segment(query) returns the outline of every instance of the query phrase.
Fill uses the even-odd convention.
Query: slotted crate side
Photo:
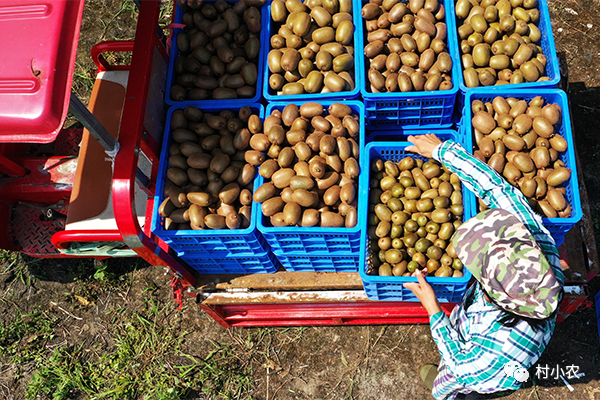
[[[393,131],[384,130],[367,132],[366,143],[375,142],[407,142],[409,136],[414,135],[431,134],[435,134],[442,140],[447,140],[451,139],[465,147],[464,135],[463,135],[457,130],[448,128],[440,129],[436,128],[426,129],[404,129],[400,128]]]
[[[471,125],[472,113],[470,104],[475,100],[480,100],[484,102],[491,102],[496,96],[509,97],[514,97],[520,100],[529,101],[535,97],[540,96],[548,103],[558,104],[562,110],[562,120],[555,128],[555,132],[566,138],[568,148],[565,152],[559,153],[559,157],[571,171],[571,178],[565,183],[566,193],[565,197],[573,209],[569,218],[551,218],[543,217],[542,222],[549,231],[556,242],[557,248],[564,240],[565,234],[581,219],[583,214],[579,192],[575,153],[568,101],[566,93],[558,89],[531,89],[492,91],[481,89],[470,91],[466,94],[462,128],[467,151],[473,153],[473,135]],[[476,198],[472,208],[477,212]]]
[[[191,256],[184,252],[178,254],[179,257],[199,273],[204,274],[242,274],[265,273],[275,273],[278,269],[278,263],[274,255],[270,252],[260,253],[253,256],[245,256],[237,257],[216,255],[209,258]]]
[[[287,271],[307,271],[330,272],[358,272],[360,257],[357,255],[339,255],[327,253],[326,254],[318,253],[293,253],[289,252],[285,253],[278,252],[274,252],[275,256]]]

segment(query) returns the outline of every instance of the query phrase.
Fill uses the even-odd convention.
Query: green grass
[[[143,310],[139,311],[130,311],[124,307],[112,313],[112,325],[109,329],[114,346],[104,352],[100,349],[96,350],[92,344],[86,343],[74,346],[56,348],[48,359],[38,358],[37,370],[33,375],[27,394],[30,399],[44,398],[61,399],[81,398],[98,399],[179,399],[194,391],[203,393],[216,399],[249,399],[248,394],[253,386],[251,357],[241,357],[237,347],[211,341],[212,349],[205,357],[186,353],[181,349],[188,332],[179,329],[181,313],[173,313],[173,304],[160,305],[158,301],[145,298]],[[244,345],[248,350],[254,347],[255,339],[248,337]]]
[[[0,293],[0,302],[6,302],[12,300],[12,295],[8,294],[12,292],[11,288],[15,282],[21,282],[24,286],[28,288],[32,287],[36,279],[29,271],[29,265],[39,263],[40,259],[32,259],[32,262],[28,262],[21,253],[4,250],[0,250],[0,274],[8,275],[6,281],[8,284],[3,293]]]
[[[46,342],[54,337],[53,327],[57,324],[57,319],[48,317],[45,313],[38,308],[33,313],[27,314],[23,314],[15,307],[13,319],[0,324],[0,357],[14,364],[20,364],[36,359],[41,356],[42,345]]]

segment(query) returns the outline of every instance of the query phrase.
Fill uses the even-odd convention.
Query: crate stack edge
[[[360,237],[360,227],[358,223],[354,228],[314,227],[272,227],[268,218],[263,216],[259,209],[259,217],[257,224],[259,230],[265,238],[274,254],[286,270],[291,271],[346,272],[357,272],[359,263]],[[334,99],[326,101],[318,101],[326,110],[331,104],[339,102],[349,106],[352,110],[358,114],[360,122],[359,147],[364,143],[364,109],[362,103],[355,101],[344,101]],[[274,109],[281,110],[288,104],[292,103],[300,106],[305,103],[310,103],[316,101],[303,101],[294,100],[287,102],[270,102],[265,113],[268,117]],[[258,176],[258,185],[264,183],[264,178]],[[360,189],[357,181],[357,197]]]
[[[467,151],[472,154],[474,142],[471,121],[472,115],[471,104],[473,100],[492,101],[496,96],[509,97],[528,101],[540,95],[546,102],[558,104],[562,108],[561,120],[558,127],[555,127],[555,132],[561,135],[567,141],[567,150],[559,154],[559,158],[571,172],[570,179],[565,183],[566,193],[565,197],[572,209],[571,217],[561,218],[550,218],[543,216],[542,221],[544,225],[548,230],[556,243],[557,247],[561,245],[567,232],[581,219],[583,214],[579,190],[575,151],[575,146],[570,117],[569,105],[566,93],[559,89],[511,89],[507,88],[503,90],[490,90],[480,89],[467,92],[465,99],[466,103],[463,110],[462,129]],[[477,212],[477,207],[474,202],[472,208]]]
[[[248,228],[232,230],[228,229],[210,230],[166,230],[164,226],[164,218],[159,216],[158,209],[165,198],[164,191],[164,186],[166,182],[166,172],[169,166],[169,149],[172,139],[170,124],[173,112],[184,108],[189,105],[174,105],[168,111],[162,147],[154,201],[154,205],[151,230],[159,238],[169,245],[182,260],[201,274],[231,274],[268,273],[277,272],[278,264],[266,241],[257,228],[257,219],[260,212],[259,205],[253,201],[250,223]],[[228,110],[236,112],[242,107],[235,106],[230,107],[217,105],[209,107],[200,103],[190,104],[208,113]],[[263,120],[264,115],[264,107],[260,104],[250,104],[251,109]],[[257,187],[257,177],[253,182],[253,188]]]

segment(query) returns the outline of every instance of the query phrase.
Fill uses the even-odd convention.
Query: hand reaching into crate
[[[443,142],[434,134],[426,134],[424,135],[418,135],[416,136],[410,135],[407,140],[414,144],[413,145],[406,147],[406,151],[414,152],[420,154],[425,157],[432,158],[433,152],[438,145]]]
[[[416,270],[415,274],[419,282],[408,282],[403,284],[404,287],[411,290],[419,300],[427,311],[430,316],[442,311],[441,307],[433,289],[429,283],[425,279],[423,274],[420,270]]]

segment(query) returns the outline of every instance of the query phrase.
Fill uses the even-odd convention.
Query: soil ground
[[[192,300],[187,300],[182,311],[176,310],[167,279],[160,271],[135,258],[101,263],[85,260],[58,260],[36,259],[4,251],[0,256],[0,398],[13,399],[159,398],[238,399],[430,399],[430,394],[418,378],[419,367],[426,362],[439,362],[439,354],[426,325],[224,329],[199,309]],[[571,111],[577,148],[599,244],[600,188],[600,136],[596,128],[600,119],[600,75],[597,67],[600,60],[600,27],[597,20],[600,4],[582,0],[548,0],[557,50],[565,52],[569,71]],[[524,384],[523,388],[502,398],[525,400],[600,399],[600,346],[595,308],[575,313],[557,326],[555,334],[537,365],[548,368],[546,376]],[[81,97],[89,95],[95,72],[88,56],[91,46],[101,40],[130,38],[136,14],[132,1],[87,1],[78,54],[76,89]],[[573,392],[555,375],[557,368],[565,370],[571,365],[586,376],[570,380]],[[590,287],[591,297],[598,292],[597,278]],[[165,21],[169,18],[169,9],[165,7]]]

